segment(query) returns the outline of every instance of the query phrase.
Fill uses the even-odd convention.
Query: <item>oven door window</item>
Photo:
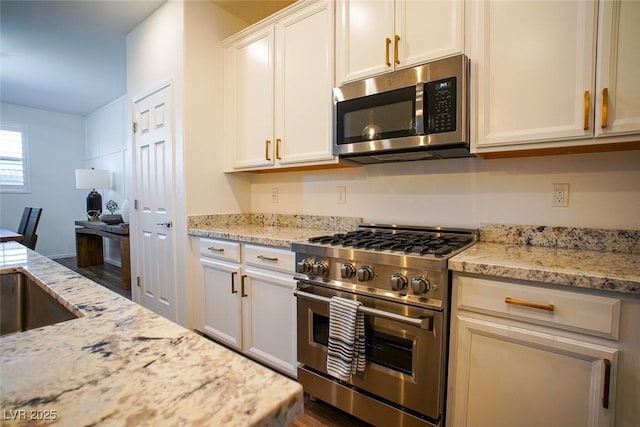
[[[416,86],[339,102],[337,104],[337,144],[341,145],[374,140],[386,139],[416,135],[422,131],[416,129],[417,124],[416,117]]]
[[[399,337],[376,330],[372,326],[373,323],[371,317],[365,315],[365,326],[366,358],[367,362],[373,363],[410,375],[412,374],[413,356],[413,341],[409,339]],[[328,346],[329,322],[328,317],[313,313],[313,341],[324,346]]]

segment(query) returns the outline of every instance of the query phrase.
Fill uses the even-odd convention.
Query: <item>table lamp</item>
[[[96,188],[104,189],[105,188],[109,188],[110,182],[110,174],[108,170],[92,169],[76,169],[76,188],[79,189],[92,189],[91,190],[86,199],[86,205],[87,215],[90,220],[95,221],[99,220],[100,215],[102,212],[102,197]]]

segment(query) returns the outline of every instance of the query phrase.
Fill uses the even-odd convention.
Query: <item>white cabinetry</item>
[[[290,376],[296,376],[296,342],[294,282],[294,253],[287,250],[215,239],[200,238],[196,239],[200,255],[197,280],[197,327],[201,332]]]
[[[333,44],[333,4],[327,0],[301,1],[282,12],[226,40],[224,61],[225,73],[225,122],[224,127],[228,171],[278,168],[338,163],[332,153],[332,131]]]
[[[447,425],[454,426],[612,426],[614,421],[618,370],[621,303],[619,299],[534,286],[529,283],[461,275],[454,275],[448,414]]]
[[[573,2],[529,1],[506,2],[498,0],[476,1],[467,1],[469,29],[467,27],[468,55],[471,59],[472,93],[472,129],[477,129],[472,151],[490,158],[486,153],[525,150],[546,150],[550,153],[571,151],[567,147],[633,141],[640,132],[640,106],[635,101],[640,95],[640,84],[635,76],[640,65],[640,3],[623,1],[577,1]],[[607,117],[603,119],[603,108]]]
[[[424,1],[408,0],[388,0],[382,1],[360,0],[344,0],[338,2],[337,47],[338,78],[339,84],[402,68],[448,56],[454,55],[462,52],[463,33],[463,0]]]

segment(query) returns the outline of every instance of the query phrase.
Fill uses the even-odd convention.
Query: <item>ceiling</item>
[[[46,0],[35,1],[19,0],[0,0],[0,98],[1,102],[83,116],[125,94],[126,90],[126,35],[167,0],[82,0],[68,1]],[[288,5],[294,1],[210,0],[249,23],[255,22]]]

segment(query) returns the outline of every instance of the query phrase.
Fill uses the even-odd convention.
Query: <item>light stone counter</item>
[[[534,226],[509,226],[488,224],[481,226],[479,243],[449,259],[449,269],[454,271],[541,282],[576,287],[618,292],[640,297],[640,231],[579,229],[575,228]]]
[[[302,413],[302,387],[297,383],[151,312],[66,268],[16,243],[1,243],[0,248],[0,273],[22,272],[35,280],[62,303],[83,317],[73,320],[0,338],[0,405],[2,425],[96,425],[123,426],[127,425],[238,426],[286,426]]]

